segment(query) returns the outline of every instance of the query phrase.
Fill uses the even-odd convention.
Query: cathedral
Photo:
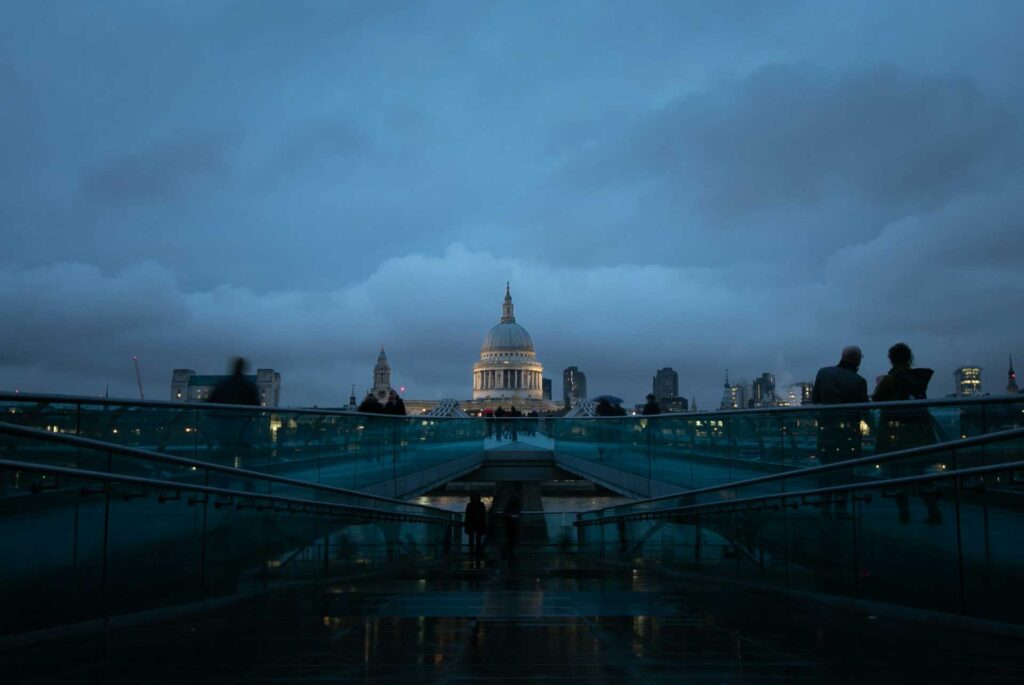
[[[531,336],[524,327],[517,323],[509,284],[507,284],[499,322],[488,331],[484,338],[480,353],[480,359],[474,364],[472,372],[472,399],[458,401],[459,406],[467,412],[474,414],[490,409],[515,407],[524,413],[558,411],[561,405],[543,397],[543,366],[537,358]],[[373,374],[373,393],[384,402],[390,387],[390,366],[382,345]],[[437,407],[442,401],[404,399],[409,415],[416,415],[429,412]]]
[[[532,340],[526,329],[516,323],[510,289],[507,283],[501,319],[486,335],[482,346],[480,360],[473,367],[473,400],[493,400],[499,402],[521,400],[541,400],[543,389],[543,365],[537,360]]]

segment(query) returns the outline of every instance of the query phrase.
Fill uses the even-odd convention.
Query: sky
[[[587,373],[589,394],[610,393],[640,403],[658,367],[674,367],[682,393],[703,408],[718,407],[726,368],[734,381],[774,372],[779,385],[809,380],[851,343],[864,348],[863,374],[871,382],[888,368],[886,349],[899,340],[912,346],[917,364],[937,370],[928,396],[952,393],[955,367],[981,364],[985,392],[1003,393],[1009,353],[1024,367],[1024,157],[1023,2],[757,2],[565,2],[33,1],[5,1],[0,17],[0,390],[136,397],[133,355],[139,356],[147,399],[169,399],[172,368],[223,373],[232,354],[281,372],[283,404],[337,406],[372,385],[372,368],[382,343],[407,398],[468,398],[483,336],[500,319],[505,282],[511,282],[516,312],[560,398],[562,369],[573,364]]]

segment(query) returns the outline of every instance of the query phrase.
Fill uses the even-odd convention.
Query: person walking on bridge
[[[487,511],[478,493],[473,493],[469,502],[466,507],[464,517],[464,525],[469,541],[471,556],[475,561],[483,558],[483,539],[487,529]]]

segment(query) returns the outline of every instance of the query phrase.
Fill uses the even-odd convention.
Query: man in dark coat
[[[373,393],[368,393],[358,408],[358,411],[364,413],[381,414],[385,413],[385,408],[376,397]]]
[[[246,360],[240,356],[233,360],[233,374],[217,384],[208,401],[212,403],[259,406],[260,402],[258,389],[255,384],[244,375],[246,368]]]
[[[384,408],[384,413],[392,415],[405,416],[406,414],[406,410],[404,402],[398,394],[394,390],[390,390],[389,397],[387,403]]]
[[[817,373],[812,393],[812,403],[817,404],[842,404],[864,402],[868,401],[866,380],[857,373],[862,359],[862,353],[859,347],[849,346],[842,351],[841,359],[838,365],[821,368]]]
[[[821,368],[817,373],[812,392],[812,402],[816,404],[846,404],[867,402],[867,381],[857,373],[863,356],[860,348],[855,346],[844,347],[839,365]],[[821,412],[818,417],[818,434],[817,453],[819,464],[824,465],[846,460],[858,458],[862,455],[861,446],[861,412],[829,409]],[[846,511],[846,496],[838,496],[836,501],[823,504],[822,513],[831,514],[831,503],[840,514]],[[841,478],[834,471],[823,473],[818,485],[825,487],[842,484]]]
[[[483,538],[487,529],[487,511],[478,493],[472,493],[470,501],[465,508],[464,524],[469,540],[471,554],[475,560],[483,557]]]

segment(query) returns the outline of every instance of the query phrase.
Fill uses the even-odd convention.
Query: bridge
[[[0,651],[12,680],[62,682],[123,680],[413,682],[531,681],[626,682],[822,679],[864,682],[1024,677],[1024,630],[1019,589],[1024,578],[1024,398],[1006,397],[611,418],[478,419],[463,417],[393,417],[318,410],[256,408],[16,394],[0,396],[0,603]],[[485,557],[470,556],[459,513],[437,503],[469,490],[493,494]],[[616,504],[573,511],[548,509],[544,487],[588,487]],[[924,418],[931,429],[894,442],[891,435],[907,417]],[[514,516],[502,514],[514,498],[522,504]],[[510,525],[519,531],[519,545],[508,545]]]

